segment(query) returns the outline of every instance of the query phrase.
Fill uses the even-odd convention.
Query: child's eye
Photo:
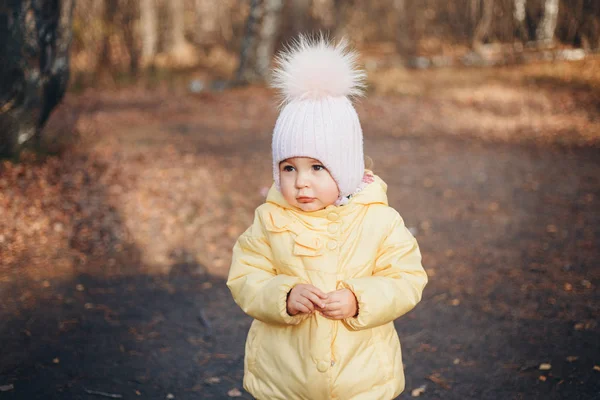
[[[287,165],[283,167],[282,170],[288,172],[292,172],[294,169],[294,167],[290,165]]]
[[[313,170],[318,171],[326,170],[324,169],[326,168],[322,165],[317,164],[312,166]]]

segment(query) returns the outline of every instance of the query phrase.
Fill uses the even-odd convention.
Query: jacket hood
[[[305,212],[289,204],[285,199],[282,194],[277,188],[275,184],[273,184],[268,193],[266,202],[274,204],[283,208],[293,210],[297,212],[315,216],[325,210],[330,211],[335,208],[344,209],[349,209],[357,205],[362,205],[379,204],[388,205],[387,192],[387,185],[382,179],[368,171],[365,172],[374,178],[374,180],[358,193],[354,194],[346,205],[340,206],[330,205],[323,210],[319,210],[311,212]]]

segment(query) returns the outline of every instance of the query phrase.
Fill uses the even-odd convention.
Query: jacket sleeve
[[[272,251],[258,210],[256,211],[253,225],[240,236],[233,249],[232,263],[230,269],[227,284],[233,296],[234,300],[242,309],[245,313],[256,319],[266,323],[277,324],[287,324],[294,325],[299,323],[306,318],[306,314],[299,314],[291,317],[287,312],[287,296],[289,292],[296,284],[301,283],[300,278],[276,273],[273,263]]]
[[[413,309],[421,299],[422,292],[428,280],[426,273],[421,264],[421,254],[416,240],[405,226],[401,217],[396,213],[391,229],[380,246],[375,263],[373,275],[346,280],[341,283],[341,287],[350,289],[356,295],[358,306],[358,316],[343,320],[348,329],[359,330],[380,326],[396,319]]]

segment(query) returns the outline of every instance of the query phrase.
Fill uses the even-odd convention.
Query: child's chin
[[[298,203],[297,206],[299,208],[303,211],[308,212],[317,211],[323,208],[319,202],[319,204],[311,203]]]

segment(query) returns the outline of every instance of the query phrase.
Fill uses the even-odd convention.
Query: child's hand
[[[357,300],[353,292],[348,289],[342,289],[328,293],[328,299],[325,305],[325,309],[321,310],[321,314],[327,318],[336,320],[340,320],[353,317],[357,314],[358,310]]]
[[[328,296],[320,290],[314,286],[309,284],[296,284],[290,292],[287,301],[287,313],[292,316],[301,313],[310,313],[314,312],[315,308],[322,309],[325,305],[325,300],[327,300]]]

